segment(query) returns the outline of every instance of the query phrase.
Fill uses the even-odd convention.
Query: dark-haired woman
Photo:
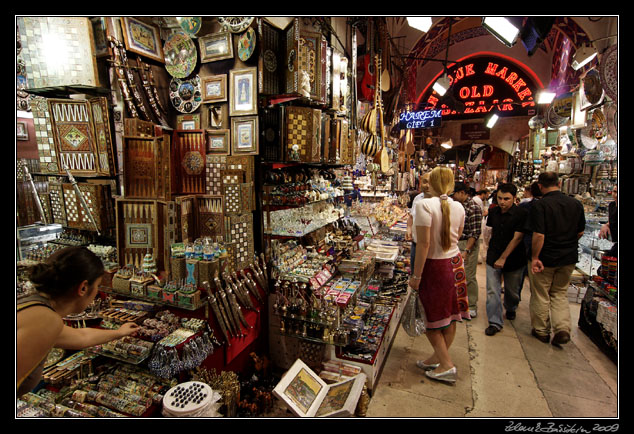
[[[78,350],[105,343],[134,333],[138,327],[135,323],[126,323],[116,330],[107,330],[91,328],[74,329],[64,324],[63,318],[70,314],[83,312],[93,301],[97,293],[104,271],[103,265],[98,257],[88,249],[81,247],[67,247],[56,252],[48,258],[46,262],[35,265],[31,270],[30,279],[36,291],[17,300],[16,329],[16,365],[17,397],[31,391],[40,381],[44,361],[51,348]]]

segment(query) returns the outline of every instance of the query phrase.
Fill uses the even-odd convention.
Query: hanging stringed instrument
[[[372,101],[374,97],[376,88],[376,78],[380,71],[375,68],[375,65],[373,60],[375,56],[374,49],[374,35],[372,29],[373,22],[369,19],[367,23],[367,35],[366,45],[369,49],[361,60],[362,62],[362,67],[364,74],[359,87],[359,99],[366,101]]]
[[[384,136],[383,116],[379,100],[379,91],[375,92],[374,105],[364,117],[360,125],[361,129],[370,134],[363,140],[361,147],[361,151],[367,156],[371,158],[375,157],[380,149],[382,143],[377,133],[377,127],[381,129],[380,134]],[[377,54],[375,57],[375,64],[378,71],[380,68],[380,58]]]

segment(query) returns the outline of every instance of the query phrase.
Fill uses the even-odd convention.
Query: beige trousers
[[[480,250],[480,238],[474,244],[471,253],[464,258],[464,265],[467,282],[467,291],[469,303],[469,310],[477,310],[478,294],[478,283],[476,275],[478,262],[478,258]],[[464,254],[468,242],[464,240],[458,242],[459,250]]]
[[[572,272],[575,268],[575,264],[559,267],[545,267],[541,273],[532,273],[530,261],[528,267],[528,274],[531,292],[531,297],[529,307],[532,327],[539,335],[550,335],[551,329],[555,333],[562,331],[571,332],[571,319],[567,294]]]

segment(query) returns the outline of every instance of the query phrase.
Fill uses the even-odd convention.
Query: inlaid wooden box
[[[89,211],[84,208],[77,193],[71,184],[67,183],[62,184],[63,201],[67,220],[66,227],[85,230],[105,232],[109,228],[113,227],[114,220],[110,203],[111,202],[109,185],[88,183],[78,183],[77,185],[82,194]],[[88,211],[94,219],[96,226],[92,224]]]
[[[184,242],[193,242],[196,238],[209,237],[213,239],[224,236],[224,204],[225,198],[221,195],[194,195],[180,196],[175,198],[175,211],[176,215],[174,221],[176,225],[176,235],[177,241]]]
[[[47,99],[48,111],[48,118],[54,143],[55,164],[44,164],[43,168],[47,171],[66,175],[65,167],[74,175],[89,176],[89,175],[114,176],[116,172],[116,167],[113,148],[108,105],[106,97],[98,97],[86,100],[64,99]]]
[[[308,74],[310,86],[310,100],[326,103],[326,73],[327,43],[325,37],[320,33],[308,31],[302,27],[298,18],[294,18],[292,22],[284,31],[286,59],[282,63],[285,67],[285,77],[284,94],[298,94],[301,88],[302,76],[304,72]]]
[[[137,136],[123,136],[124,182],[124,194],[126,198],[139,198],[166,200],[170,200],[172,192],[170,145],[169,137],[165,137]]]
[[[168,227],[169,217],[167,203],[163,201],[144,199],[127,199],[117,198],[115,205],[116,214],[117,244],[120,265],[133,264],[139,268],[142,267],[144,257],[148,252],[154,256],[159,271],[164,270],[169,263],[171,241]]]
[[[317,162],[321,162],[321,110],[306,107],[290,106],[285,109],[285,161]],[[292,148],[297,145],[297,150]]]
[[[173,134],[172,159],[172,168],[175,178],[173,194],[204,194],[206,190],[206,134],[205,130],[175,130]]]

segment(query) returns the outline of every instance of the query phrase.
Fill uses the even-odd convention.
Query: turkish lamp
[[[487,121],[486,126],[488,128],[492,128],[497,122],[499,118],[499,116],[495,113],[493,113],[489,118]]]
[[[571,65],[574,70],[578,70],[582,67],[588,63],[597,56],[597,50],[593,47],[586,44],[577,49],[573,56],[573,60]]]
[[[482,26],[490,33],[494,36],[501,42],[508,47],[512,47],[517,40],[521,30],[506,17],[483,17]]]
[[[451,149],[453,146],[452,140],[451,139],[447,139],[449,140],[442,142],[440,146],[446,149]]]
[[[550,104],[554,99],[556,95],[554,92],[546,91],[547,90],[543,90],[537,94],[537,104]]]
[[[432,24],[432,17],[407,17],[407,21],[409,26],[416,29],[426,33],[430,28]]]
[[[434,83],[433,88],[440,96],[444,96],[450,86],[450,80],[447,74],[446,73]]]

